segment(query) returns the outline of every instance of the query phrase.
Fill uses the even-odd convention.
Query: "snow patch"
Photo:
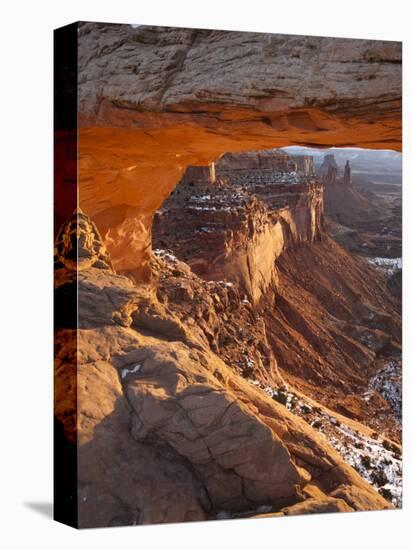
[[[178,260],[176,256],[175,256],[171,253],[163,249],[154,249],[153,252],[154,255],[159,258],[169,262],[172,263],[176,263]]]
[[[367,259],[369,263],[381,271],[387,274],[387,275],[391,275],[397,271],[397,270],[402,269],[402,258],[392,258],[376,257],[374,258],[369,258]]]
[[[134,374],[140,371],[142,364],[137,364],[133,367],[125,368],[121,369],[121,378],[123,379],[130,374]]]
[[[284,388],[277,388],[264,385],[257,380],[247,379],[250,384],[264,391],[267,395],[283,405],[294,414],[302,418],[322,435],[331,446],[335,448],[346,462],[350,465],[383,496],[397,507],[402,507],[402,460],[399,448],[388,441],[380,438],[375,439],[365,435],[350,427],[322,408],[313,406],[303,398]],[[380,374],[391,374],[392,370]]]
[[[400,361],[392,360],[381,369],[378,372],[370,381],[369,390],[364,395],[365,400],[368,401],[374,391],[378,391],[390,405],[394,412],[397,419],[401,424],[402,420],[402,369]]]

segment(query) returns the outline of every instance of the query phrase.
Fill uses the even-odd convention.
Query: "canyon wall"
[[[257,336],[243,316],[238,325],[246,328],[248,347],[244,350],[237,339],[236,347],[242,350],[241,357],[235,356],[232,348],[226,361],[239,366],[242,375],[251,370],[255,373],[260,365],[272,365],[261,370],[301,388],[305,392],[350,415],[359,415],[373,425],[399,437],[399,430],[389,409],[378,399],[365,405],[362,396],[367,390],[370,374],[381,352],[397,354],[399,350],[400,320],[393,301],[385,295],[385,283],[364,264],[347,254],[334,243],[324,230],[324,197],[350,209],[355,197],[353,188],[343,185],[341,177],[336,185],[324,185],[315,177],[308,177],[295,171],[283,172],[290,160],[285,157],[281,168],[276,157],[271,164],[268,152],[264,152],[263,169],[261,151],[224,155],[229,159],[224,171],[220,170],[220,158],[214,165],[214,179],[210,167],[191,167],[154,218],[153,239],[156,256],[176,262],[183,261],[203,280],[209,281],[211,295],[216,294],[216,289],[226,289],[228,297],[217,296],[216,301],[227,316],[223,324],[227,327],[229,318],[237,318],[237,311],[228,309],[227,302],[233,306],[238,303],[232,296],[239,295],[241,307],[248,306],[263,317],[265,330]],[[177,281],[168,300],[180,302],[198,300],[185,282],[181,287]],[[222,334],[215,319],[213,331],[207,333],[221,354],[227,340],[232,341],[232,334]],[[260,352],[261,343],[264,349],[275,349],[273,356]],[[338,168],[332,155],[326,164]],[[173,271],[173,277],[179,278],[180,268]]]
[[[153,259],[153,269],[158,281],[158,296],[151,295],[144,285],[135,285],[127,278],[114,272],[97,228],[82,212],[78,212],[62,229],[56,252],[56,301],[61,307],[78,294],[79,311],[72,320],[63,315],[56,319],[56,418],[68,445],[77,442],[79,527],[94,527],[218,519],[223,512],[234,518],[236,514],[257,515],[263,509],[277,515],[306,512],[392,509],[393,505],[357,474],[313,427],[290,411],[262,388],[255,376],[274,383],[270,369],[274,362],[267,345],[263,319],[239,295],[236,289],[217,282],[212,287],[194,275],[186,265],[167,255]],[[228,361],[221,360],[214,338],[217,329],[223,333]],[[72,245],[78,236],[82,251],[81,271],[72,262]],[[184,284],[193,294],[192,299],[177,296],[177,284]],[[256,347],[267,364],[260,366],[249,357]],[[250,372],[232,361],[242,355]],[[249,343],[242,332],[246,327],[253,342]],[[82,229],[74,232],[76,218]],[[229,315],[234,310],[236,322]],[[229,353],[234,347],[238,354]]]
[[[190,167],[175,190],[155,216],[153,230],[154,248],[168,248],[189,265],[194,272],[208,280],[227,280],[229,284],[235,284],[253,303],[257,303],[269,285],[276,281],[276,260],[284,250],[299,244],[313,242],[320,239],[323,225],[323,187],[315,178],[299,184],[299,176],[293,171],[286,175],[281,172],[284,166],[291,166],[287,155],[282,156],[282,169],[278,163],[279,157],[275,154],[272,160],[265,152],[263,164],[261,152],[252,153],[224,155],[224,180],[216,182],[205,177],[209,172],[207,167]],[[221,160],[216,165],[216,174],[221,174]],[[241,168],[229,168],[238,166],[236,160],[239,156]],[[262,169],[264,174],[262,183]]]
[[[302,173],[306,176],[311,176],[315,175],[315,171],[314,160],[312,156],[308,155],[291,155],[292,159],[296,162],[297,166],[297,170]]]
[[[223,176],[227,171],[236,172],[242,170],[270,170],[280,172],[297,172],[305,176],[313,176],[315,172],[313,157],[309,155],[291,155],[279,149],[271,149],[267,150],[251,151],[237,153],[226,153],[216,160],[216,170]]]
[[[88,23],[79,25],[78,83],[79,131],[79,202],[81,207],[96,223],[110,252],[116,270],[133,272],[138,280],[150,279],[151,224],[153,215],[180,179],[188,165],[207,165],[225,152],[270,148],[293,144],[316,144],[322,146],[357,146],[401,150],[401,44],[393,42],[153,27]],[[63,220],[68,213],[60,213]]]

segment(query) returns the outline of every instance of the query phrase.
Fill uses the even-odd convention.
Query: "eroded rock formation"
[[[325,215],[328,221],[327,226],[328,232],[340,243],[353,252],[379,261],[379,258],[393,258],[393,261],[400,260],[402,253],[402,219],[401,196],[400,190],[393,194],[385,194],[385,184],[381,183],[376,185],[372,184],[378,192],[381,186],[383,194],[368,191],[368,183],[362,185],[363,182],[373,178],[373,174],[368,175],[368,171],[355,171],[355,185],[352,176],[352,169],[348,160],[345,165],[341,165],[343,176],[334,179],[336,183],[325,184],[324,195]],[[375,168],[377,178],[391,177],[390,171],[385,170],[379,175],[380,168]],[[373,161],[368,168],[374,170]]]
[[[292,159],[296,162],[298,172],[306,176],[314,176],[315,174],[314,160],[312,156],[308,155],[291,155]]]
[[[305,242],[310,243],[320,239],[323,225],[323,187],[316,179],[297,174],[297,163],[284,153],[258,152],[224,155],[214,166],[213,174],[218,181],[210,177],[210,169],[206,167],[190,167],[173,193],[156,215],[153,235],[155,248],[171,248],[180,258],[188,263],[194,272],[209,280],[228,280],[256,304],[267,288],[276,278],[276,260],[284,250]]]
[[[344,172],[343,180],[343,184],[345,187],[349,187],[352,186],[352,182],[351,169],[349,160],[347,160],[345,165]]]
[[[337,183],[338,167],[335,158],[333,154],[327,154],[324,158],[323,162],[319,170],[323,183],[327,186],[335,185]]]
[[[240,173],[246,170],[251,176],[252,170],[255,175],[260,171],[279,172],[297,172],[297,160],[281,150],[261,150],[259,151],[250,151],[242,153],[227,153],[220,157],[216,162],[216,166],[219,174],[223,175],[228,172],[233,176],[233,173]]]
[[[190,177],[185,176],[155,218],[153,236],[157,254],[171,256],[165,249],[170,250],[189,265],[202,278],[226,286],[235,297],[238,291],[262,318],[269,349],[274,350],[275,363],[280,369],[283,377],[296,387],[331,406],[397,437],[399,430],[390,408],[379,399],[366,403],[360,395],[367,390],[371,372],[375,371],[377,358],[382,353],[399,353],[400,323],[395,302],[384,293],[385,281],[379,277],[362,261],[358,262],[334,243],[323,231],[323,186],[310,177],[306,183],[295,183],[303,178],[294,172],[285,173],[273,168],[262,178],[259,154],[249,153],[249,169],[242,153],[242,169],[225,169],[223,182],[212,183],[203,178],[205,170],[190,169]],[[250,333],[251,350],[241,346],[242,336],[237,334],[234,339],[244,357],[225,356],[231,363],[241,366],[267,364],[267,360],[252,346],[257,337],[247,319],[228,308],[226,296],[222,310]],[[226,353],[225,346],[217,344],[233,337],[218,329],[216,319],[209,334],[215,334],[213,341],[220,353]],[[181,283],[182,299],[200,301],[190,290],[194,285],[186,281]],[[332,185],[326,189],[338,188],[345,192],[343,185]],[[231,163],[236,166],[236,154],[231,155]],[[219,175],[219,161],[215,171]]]
[[[136,279],[150,279],[151,218],[175,186],[188,165],[206,165],[227,151],[243,151],[303,143],[401,149],[401,43],[375,41],[168,28],[87,23],[79,26],[79,158],[80,206],[96,223],[110,252],[115,269],[135,272]]]
[[[59,404],[56,413],[68,439],[78,438],[79,507],[80,526],[87,527],[198,520],[214,517],[221,511],[256,513],[263,504],[274,513],[286,514],[299,513],[298,503],[306,502],[303,510],[332,509],[343,511],[391,508],[390,504],[363,480],[309,425],[245,380],[213,351],[197,320],[193,319],[192,326],[199,330],[188,330],[189,320],[183,323],[173,311],[173,302],[162,303],[143,286],[135,286],[128,278],[115,274],[110,267],[90,267],[79,272],[77,280],[79,296],[79,328],[76,333],[62,322],[56,333],[56,389]],[[157,258],[152,268],[165,279],[188,268],[176,261],[172,270],[163,258]],[[56,271],[56,293],[76,281],[76,272],[63,266]],[[70,392],[70,376],[77,371],[77,392]],[[73,345],[73,336],[78,342],[78,352]]]
[[[82,212],[78,207],[73,214],[62,226],[57,235],[54,252],[54,256],[55,268],[58,269],[63,266],[71,270],[77,270],[81,271],[90,267],[103,268],[112,268],[111,261],[96,225]]]
[[[400,323],[382,278],[322,234],[322,186],[314,179],[312,162],[277,154],[281,174],[271,182],[274,161],[262,153],[255,179],[244,189],[245,172],[229,177],[217,160],[225,151],[237,152],[302,143],[400,148],[401,131],[400,44],[388,42],[268,35],[82,23],[79,29],[79,201],[82,211],[65,224],[56,243],[56,305],[64,314],[56,317],[56,415],[67,443],[78,443],[79,515],[81,527],[194,520],[265,513],[288,515],[302,512],[389,509],[398,502],[387,487],[377,463],[378,482],[350,468],[339,445],[332,449],[325,432],[319,433],[319,418],[346,422],[380,449],[386,447],[399,470],[399,445],[399,431],[387,422],[391,410],[386,398],[367,384],[378,372],[378,362],[399,353]],[[185,263],[164,249],[151,251],[153,216],[185,173],[183,182],[159,217],[159,247],[173,248]],[[55,218],[63,223],[71,213],[65,205]],[[77,247],[82,270],[73,270]],[[297,414],[291,413],[293,388]],[[70,307],[78,291],[78,309]],[[58,136],[61,148],[65,150],[65,136]],[[312,426],[303,419],[310,409]],[[371,427],[386,435],[375,437]],[[360,393],[369,391],[367,403]],[[182,220],[188,232],[181,235]]]

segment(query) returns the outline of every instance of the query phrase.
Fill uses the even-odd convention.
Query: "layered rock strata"
[[[314,179],[302,184],[296,183],[299,179],[294,171],[288,174],[268,169],[268,179],[262,179],[260,157],[256,162],[252,161],[251,167],[241,169],[242,176],[240,180],[237,170],[225,170],[225,182],[217,186],[203,181],[204,168],[198,168],[200,177],[196,177],[196,169],[191,169],[155,217],[153,235],[155,249],[172,248],[179,258],[187,262],[194,272],[209,280],[226,280],[237,285],[253,303],[257,303],[266,289],[276,278],[275,260],[284,250],[304,242],[313,242],[320,239],[323,225],[323,187]],[[244,186],[237,185],[241,180]]]
[[[274,513],[288,514],[300,511],[296,504],[306,502],[302,510],[322,509],[326,506],[341,511],[384,509],[393,507],[361,478],[309,425],[243,379],[213,351],[207,341],[174,314],[172,304],[159,302],[143,285],[135,286],[128,278],[118,275],[108,266],[89,265],[79,272],[63,261],[56,273],[56,295],[78,288],[79,297],[78,328],[77,333],[62,320],[56,332],[56,370],[57,416],[67,439],[78,442],[79,509],[80,527],[90,527],[198,520],[216,517],[220,511],[243,511],[253,515],[262,506]],[[164,259],[158,258],[153,265],[164,276],[171,272]],[[174,271],[186,268],[177,262]],[[70,384],[70,376],[75,376],[77,384]],[[73,337],[78,341],[78,350],[73,344]]]
[[[270,170],[273,172],[296,172],[298,167],[297,161],[292,157],[283,151],[274,149],[276,150],[268,150],[250,151],[242,153],[226,153],[216,161],[216,169],[222,174],[228,172],[232,174],[241,170],[255,171],[260,170]],[[302,167],[304,162],[300,162]]]
[[[134,271],[136,279],[149,281],[152,216],[178,182],[188,165],[206,165],[228,151],[243,151],[306,143],[328,146],[333,145],[401,149],[401,44],[394,42],[152,27],[87,23],[79,25],[79,158],[80,206],[96,223],[110,252],[116,270]],[[65,220],[68,213],[60,212],[60,217]]]
[[[400,336],[400,321],[396,303],[386,292],[384,279],[375,275],[365,262],[355,260],[326,236],[323,230],[323,187],[315,180],[297,184],[298,174],[271,171],[273,181],[280,175],[290,182],[283,184],[260,182],[260,161],[254,162],[249,154],[250,169],[246,168],[243,154],[242,185],[232,184],[232,171],[227,170],[225,180],[212,183],[204,179],[204,170],[192,168],[157,214],[154,223],[154,243],[158,254],[164,255],[168,249],[202,278],[226,286],[235,296],[237,292],[261,317],[267,338],[266,342],[273,353],[277,375],[336,410],[346,410],[348,414],[398,439],[401,431],[389,405],[376,396],[373,401],[365,402],[361,394],[367,391],[370,378],[379,368],[381,358],[399,354]],[[237,334],[235,340],[242,350],[244,359],[236,357],[235,364],[261,365],[268,362],[252,349],[250,354],[238,343],[243,339]],[[229,314],[249,331],[251,326],[244,317],[238,318],[231,309]],[[345,187],[337,185],[327,189],[338,188],[346,192]],[[254,341],[255,333],[251,331],[250,343]],[[193,295],[188,291],[187,300],[193,300]]]
[[[296,162],[297,172],[301,173],[305,176],[315,176],[315,171],[314,160],[312,156],[308,155],[291,155],[292,159]]]
[[[216,172],[220,176],[224,177],[229,174],[233,182],[240,183],[241,176],[246,184],[247,176],[251,177],[253,169],[253,174],[261,179],[265,178],[268,182],[274,174],[298,174],[305,177],[314,176],[315,172],[313,157],[308,155],[290,155],[280,150],[273,149],[269,150],[251,151],[243,153],[227,153],[222,156],[214,163]]]

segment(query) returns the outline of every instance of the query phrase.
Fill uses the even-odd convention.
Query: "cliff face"
[[[236,290],[251,307],[263,316],[266,337],[258,339],[275,352],[271,360],[251,350],[253,365],[271,364],[270,371],[305,392],[335,409],[343,411],[397,437],[399,431],[389,407],[378,400],[365,407],[361,393],[367,391],[369,380],[381,353],[397,355],[399,351],[400,326],[395,302],[385,295],[385,282],[374,275],[363,262],[358,262],[333,243],[323,229],[323,208],[324,186],[317,180],[293,171],[285,172],[289,159],[276,157],[270,169],[266,154],[263,169],[261,152],[251,152],[240,155],[240,167],[236,168],[236,153],[226,157],[223,171],[220,160],[215,163],[213,171],[208,167],[191,167],[155,217],[153,228],[154,245],[157,254],[166,255],[172,252],[202,278]],[[351,187],[329,184],[325,190],[330,198],[336,189],[348,194],[346,201],[352,202],[354,191]],[[379,411],[386,411],[387,421],[377,421]],[[327,164],[338,170],[332,156]],[[243,317],[237,320],[241,326],[249,325]],[[236,313],[225,308],[227,315],[236,318]],[[252,330],[250,341],[256,341],[257,335]],[[187,299],[192,301],[193,297],[188,290]],[[340,201],[345,204],[345,197],[341,196]],[[233,355],[227,359],[233,364]],[[242,364],[241,358],[234,363]]]
[[[299,179],[295,171],[290,169],[291,161],[287,155],[276,156],[270,161],[267,154],[256,153],[225,155],[216,165],[216,175],[224,179],[216,181],[205,178],[208,168],[189,169],[176,189],[155,217],[153,231],[154,248],[172,248],[179,258],[187,262],[194,272],[209,280],[226,280],[237,285],[253,303],[257,303],[270,284],[276,282],[276,260],[284,250],[302,243],[310,243],[320,239],[323,225],[323,187],[315,180],[310,180],[306,183],[296,183]],[[287,166],[290,174],[282,173]],[[239,155],[239,166],[235,161]]]
[[[297,167],[297,171],[298,171],[306,176],[315,176],[315,171],[314,160],[312,156],[306,155],[291,155],[292,159],[296,162]]]
[[[81,25],[79,31],[79,156],[80,206],[96,223],[109,249],[116,269],[135,272],[136,277],[146,281],[150,276],[151,217],[178,182],[188,165],[206,165],[227,151],[243,151],[303,143],[401,149],[401,48],[399,43],[374,41],[151,27],[137,27],[91,23]],[[151,193],[155,181],[157,193]]]
[[[224,361],[208,335],[215,332],[213,315],[221,317],[222,329],[241,330],[241,325],[222,318],[232,308],[252,327],[260,324],[255,314],[236,292],[217,282],[210,293],[208,283],[197,278],[186,265],[171,257],[153,259],[152,269],[157,278],[158,297],[154,296],[144,285],[136,286],[127,278],[114,273],[107,261],[106,253],[95,226],[81,213],[77,213],[89,237],[83,247],[83,269],[77,273],[70,263],[70,251],[63,247],[56,256],[56,296],[60,301],[77,288],[79,293],[78,331],[74,331],[65,318],[61,319],[56,334],[56,392],[59,398],[56,413],[68,439],[78,441],[79,513],[81,527],[90,527],[198,520],[218,517],[222,512],[233,518],[237,514],[254,515],[264,511],[282,515],[314,511],[345,511],[392,508],[391,504],[362,479],[314,429],[249,380],[253,368],[243,373]],[[195,300],[184,300],[176,291],[183,282],[200,296]],[[274,382],[267,364],[258,367],[252,380],[269,380]],[[70,219],[62,230],[65,242],[70,242],[72,235]],[[201,308],[202,300],[209,300],[212,307]],[[225,339],[222,343],[230,355],[230,343]],[[80,344],[77,354],[75,340]]]
[[[335,185],[337,183],[338,167],[336,160],[333,154],[327,154],[324,158],[322,165],[320,167],[319,172],[322,179],[323,183],[327,186]]]

